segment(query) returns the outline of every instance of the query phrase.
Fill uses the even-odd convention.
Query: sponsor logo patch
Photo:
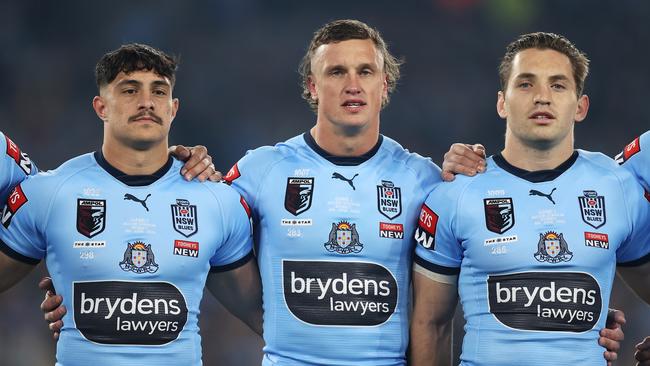
[[[433,250],[435,245],[435,238],[436,228],[439,216],[434,212],[425,204],[423,204],[419,217],[418,224],[415,234],[415,240],[422,246],[427,249]]]
[[[173,254],[176,255],[192,257],[198,257],[199,253],[199,243],[195,242],[180,240],[174,240],[174,247]]]
[[[583,190],[583,196],[578,197],[582,219],[586,223],[596,229],[598,229],[606,223],[605,199],[604,196],[599,196],[595,190]]]
[[[507,327],[522,330],[584,332],[592,329],[598,322],[602,308],[601,290],[597,281],[590,274],[573,272],[529,272],[505,275],[490,275],[487,281],[490,312],[494,315],[497,320]]]
[[[484,207],[486,226],[489,231],[499,234],[503,234],[515,225],[514,207],[512,198],[491,198],[489,199],[484,199]]]
[[[505,236],[501,237],[489,238],[484,240],[484,246],[512,243],[518,241],[518,236],[516,235],[513,235],[509,236]]]
[[[564,238],[562,233],[557,233],[553,231],[550,231],[543,234],[539,233],[539,240],[537,246],[537,251],[534,255],[535,259],[541,262],[557,263],[562,262],[566,262],[572,259],[573,253],[569,251],[568,245]]]
[[[591,247],[606,249],[609,249],[608,235],[602,233],[584,232],[585,240],[585,245]]]
[[[285,193],[285,209],[292,214],[297,216],[311,208],[314,184],[314,178],[312,177],[308,178],[288,177]]]
[[[5,228],[9,227],[11,220],[13,216],[28,200],[21,187],[20,184],[15,187],[7,198],[7,201],[2,213],[2,223]]]
[[[363,249],[363,245],[359,240],[359,235],[356,229],[356,224],[352,224],[346,221],[341,221],[337,224],[332,222],[332,227],[330,232],[328,241],[324,245],[329,252],[335,252],[342,254],[358,253]]]
[[[403,239],[404,235],[403,228],[402,224],[380,222],[379,231],[379,236],[382,238],[399,239]]]
[[[236,163],[235,163],[223,179],[228,185],[232,184],[232,182],[241,176],[241,175],[238,168],[238,164]]]
[[[32,171],[32,163],[28,155],[20,150],[20,149],[9,137],[5,135],[7,149],[6,150],[6,154],[13,159],[18,166],[26,175],[30,175]]]
[[[156,273],[160,266],[155,261],[155,256],[151,247],[151,244],[146,244],[139,241],[132,243],[127,243],[127,247],[124,254],[123,260],[119,264],[120,268],[125,271],[133,272],[138,274],[149,273]]]
[[[624,148],[624,155],[626,161],[628,159],[637,153],[641,151],[640,142],[640,137],[637,137],[630,143]]]
[[[106,245],[106,241],[75,241],[73,244],[73,248],[82,248],[87,249],[100,248],[104,248]]]
[[[281,226],[310,226],[313,224],[313,220],[309,218],[305,219],[288,219],[284,218],[286,219],[281,219]]]
[[[73,282],[74,314],[75,325],[85,339],[101,344],[158,346],[167,344],[177,339],[186,324],[188,311],[184,296],[176,286],[170,283],[161,282],[96,281],[98,282]]]
[[[389,270],[379,264],[359,262],[297,261],[282,260],[284,298],[288,308],[295,317],[309,324],[331,326],[375,326],[386,322],[394,312],[397,302],[398,292],[397,281]]]
[[[93,237],[104,231],[106,218],[106,200],[84,199],[77,199],[77,209],[76,228],[79,233],[89,238]]]
[[[402,211],[401,196],[401,191],[400,187],[396,187],[393,182],[382,180],[382,184],[377,186],[377,203],[379,212],[391,221],[400,215]]]
[[[184,199],[176,199],[176,204],[171,204],[173,227],[175,231],[186,237],[189,237],[197,233],[198,229],[197,209],[196,205],[191,205],[189,201]]]

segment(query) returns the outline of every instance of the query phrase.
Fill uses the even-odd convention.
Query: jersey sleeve
[[[24,152],[7,136],[0,132],[0,148],[2,148],[0,162],[0,199],[2,203],[14,187],[28,176],[36,174],[37,170],[36,166],[32,162],[28,155]]]
[[[460,271],[461,262],[463,257],[463,249],[454,231],[455,222],[457,218],[458,197],[456,197],[452,188],[452,183],[441,183],[430,193],[422,207],[415,234],[415,239],[417,243],[415,253],[415,260],[416,264],[432,272],[442,275],[457,275]]]
[[[626,146],[624,148],[615,158],[616,161],[626,169],[631,172],[642,185],[646,191],[650,191],[650,131],[649,131],[636,138]]]
[[[46,244],[44,236],[45,219],[51,199],[50,191],[41,186],[44,181],[36,179],[28,179],[13,188],[6,201],[2,211],[2,228],[0,228],[0,250],[12,258],[30,264],[37,264],[46,255]]]
[[[617,250],[617,259],[618,265],[625,266],[633,266],[642,264],[650,261],[650,203],[647,196],[642,188],[631,175],[625,171],[621,180],[626,209],[630,223],[630,234]]]
[[[224,232],[223,237],[223,241],[216,251],[210,261],[211,267],[211,272],[222,272],[234,269],[246,263],[253,258],[252,229],[251,213],[249,207],[244,198],[231,189],[228,189],[225,193],[220,195],[221,199],[223,227]]]
[[[247,152],[230,170],[224,178],[225,182],[237,190],[244,198],[246,202],[250,205],[254,219],[258,218],[258,207],[257,203],[259,193],[262,188],[266,176],[274,163],[282,159],[282,155],[273,147],[266,146]]]

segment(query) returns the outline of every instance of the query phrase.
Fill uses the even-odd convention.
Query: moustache
[[[132,122],[143,117],[147,117],[151,119],[155,122],[159,124],[162,124],[162,119],[158,116],[155,114],[151,112],[142,112],[128,118],[129,122]]]

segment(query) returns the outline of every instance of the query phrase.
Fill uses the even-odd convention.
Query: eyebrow
[[[143,83],[137,80],[133,79],[126,79],[121,81],[116,85],[121,86],[126,85],[130,85],[139,87],[143,85]],[[171,87],[171,86],[167,81],[163,80],[153,80],[155,81],[151,82],[152,86],[162,86]]]
[[[551,82],[562,81],[567,81],[571,80],[565,75],[563,74],[555,74],[557,75],[553,75],[548,78]],[[517,75],[515,79],[536,79],[538,75],[531,73],[522,73],[518,75]]]

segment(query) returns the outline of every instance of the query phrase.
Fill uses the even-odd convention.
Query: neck
[[[512,135],[509,129],[506,133],[505,147],[502,153],[505,160],[510,164],[518,168],[529,171],[536,171],[554,169],[570,158],[574,151],[574,146],[572,133],[556,145],[533,144],[526,144]]]
[[[315,126],[310,131],[310,133],[319,147],[331,154],[335,156],[344,157],[351,157],[360,156],[371,150],[376,144],[379,138],[379,123],[373,124],[359,128],[326,128],[324,123],[317,122]]]
[[[103,155],[106,161],[115,168],[128,175],[150,175],[158,171],[168,160],[168,151],[167,140],[146,150],[140,150],[118,144],[107,142],[105,138],[102,148]]]

